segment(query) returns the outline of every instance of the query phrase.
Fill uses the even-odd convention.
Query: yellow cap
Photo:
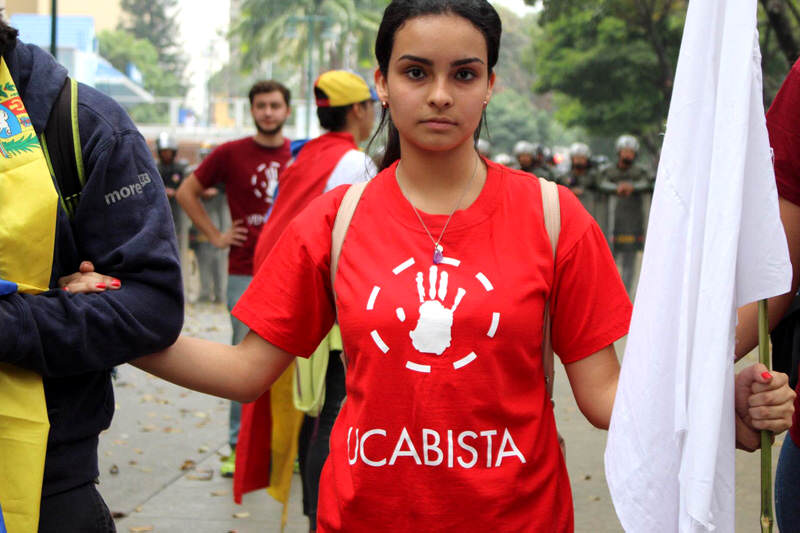
[[[378,100],[377,96],[362,77],[355,73],[343,70],[332,70],[319,75],[314,85],[315,89],[319,89],[327,97],[317,97],[316,102],[317,107],[341,107],[369,100]]]

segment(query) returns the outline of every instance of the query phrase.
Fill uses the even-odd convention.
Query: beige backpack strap
[[[331,260],[330,265],[331,289],[334,294],[334,303],[335,297],[334,284],[338,267],[339,260],[346,235],[356,208],[366,187],[369,182],[360,182],[350,186],[346,192],[340,205],[335,220],[332,231]]]
[[[340,205],[334,223],[332,230],[332,237],[330,271],[331,290],[334,304],[336,306],[335,281],[342,249],[345,238],[355,211],[368,182],[360,182],[350,186],[346,192]],[[343,349],[340,356],[346,371],[348,365],[346,355]]]
[[[545,226],[551,243],[555,271],[556,253],[561,227],[560,207],[557,184],[539,177],[541,187],[544,217]],[[550,303],[551,305],[552,292],[545,305],[543,340],[542,346],[543,366],[548,394],[552,402],[553,392],[554,368],[554,354],[552,345]]]

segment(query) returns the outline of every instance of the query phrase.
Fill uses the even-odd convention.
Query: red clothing
[[[368,185],[353,219],[342,253],[336,284],[340,324],[347,355],[347,399],[331,434],[331,454],[321,474],[318,531],[463,531],[568,532],[574,530],[571,494],[541,364],[542,318],[546,297],[553,291],[553,344],[563,363],[571,363],[597,352],[627,333],[632,309],[602,232],[574,195],[560,187],[562,226],[555,279],[550,242],[544,226],[539,182],[528,174],[490,163],[485,187],[473,205],[454,214],[443,239],[445,262],[433,268],[433,245],[397,184],[393,166],[380,174]],[[298,356],[308,356],[331,327],[335,315],[329,283],[331,228],[345,190],[342,186],[316,200],[291,223],[233,312],[264,339]],[[421,214],[431,233],[438,236],[448,216]]]
[[[279,191],[271,212],[256,245],[254,260],[255,272],[259,268],[270,251],[290,222],[313,200],[324,192],[330,176],[344,154],[358,148],[353,137],[350,133],[331,132],[307,142],[303,147],[294,162],[281,174]],[[238,438],[236,464],[234,479],[234,500],[240,504],[243,494],[266,487],[270,481],[271,420],[270,394],[264,394],[257,401],[242,405],[240,433]]]
[[[800,59],[793,66],[767,113],[767,124],[770,140],[774,153],[774,164],[779,195],[795,204],[800,206]],[[791,438],[800,447],[800,395],[795,399],[793,422],[790,432]],[[800,382],[795,390],[800,394]]]
[[[229,273],[233,275],[252,275],[254,250],[267,212],[271,205],[280,175],[291,157],[290,143],[287,139],[282,146],[274,148],[265,147],[256,143],[252,136],[222,144],[206,157],[194,172],[200,183],[206,188],[211,187],[221,182],[225,184],[225,189],[232,220],[242,220],[248,230],[247,240],[240,246],[231,246],[229,254]]]
[[[296,159],[281,176],[281,186],[278,197],[256,245],[254,262],[256,269],[260,266],[291,220],[298,214],[314,199],[324,192],[330,175],[345,153],[358,147],[351,133],[337,132],[329,132],[306,143],[299,153]]]

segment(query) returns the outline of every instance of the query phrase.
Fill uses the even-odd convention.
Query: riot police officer
[[[633,135],[622,135],[617,140],[615,145],[618,161],[607,165],[601,170],[597,187],[599,191],[611,199],[613,207],[611,219],[612,248],[616,259],[620,265],[622,278],[628,291],[632,295],[636,256],[643,249],[645,234],[645,220],[646,200],[653,189],[654,182],[649,172],[635,162],[639,149],[639,141]]]
[[[186,165],[177,159],[178,145],[174,138],[168,132],[161,132],[156,140],[156,148],[158,159],[157,169],[163,181],[172,213],[182,264],[185,260],[185,255],[188,249],[188,242],[189,222],[188,217],[178,203],[175,194],[180,184],[186,175]]]

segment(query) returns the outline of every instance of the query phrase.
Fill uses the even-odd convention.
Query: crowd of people
[[[485,157],[491,157],[497,163],[524,171],[555,182],[567,188],[577,196],[583,206],[596,220],[609,242],[625,286],[630,296],[634,295],[637,266],[637,256],[643,249],[650,201],[655,182],[655,174],[637,162],[640,150],[639,140],[632,135],[624,134],[615,141],[615,158],[610,160],[606,155],[594,154],[589,146],[581,141],[569,145],[566,162],[559,164],[551,150],[542,144],[521,140],[514,145],[513,154],[501,153],[492,156],[490,142],[480,138],[478,149]]]
[[[291,112],[291,92],[277,80],[255,83],[249,94],[256,134],[207,149],[197,167],[188,170],[177,159],[177,144],[166,134],[156,140],[158,164],[131,120],[113,100],[81,84],[74,96],[79,174],[84,175],[73,215],[58,175],[51,182],[45,159],[54,138],[24,154],[37,162],[20,167],[50,188],[35,199],[48,205],[37,211],[22,210],[0,195],[0,212],[19,218],[20,233],[47,224],[46,237],[30,243],[42,260],[34,276],[18,266],[32,264],[28,249],[7,255],[7,233],[0,233],[0,278],[18,285],[0,297],[0,407],[18,404],[23,384],[49,419],[49,429],[34,442],[0,425],[0,472],[42,462],[38,487],[30,486],[22,499],[0,481],[0,509],[26,532],[115,531],[113,520],[96,488],[98,435],[109,425],[114,407],[110,370],[126,362],[181,386],[230,399],[230,459],[222,469],[247,489],[264,486],[261,454],[264,402],[302,380],[292,372],[310,372],[323,392],[320,400],[295,389],[304,407],[287,422],[299,442],[304,501],[310,531],[574,531],[573,502],[556,426],[543,353],[550,344],[564,366],[579,408],[591,425],[608,428],[619,374],[615,342],[628,334],[635,258],[644,240],[646,199],[653,186],[653,176],[636,164],[638,141],[627,134],[616,141],[617,159],[600,165],[585,143],[571,146],[569,171],[556,172],[543,148],[523,140],[515,148],[516,159],[489,158],[489,147],[478,139],[493,92],[502,30],[498,12],[485,0],[393,0],[386,9],[377,34],[374,88],[359,75],[339,70],[322,73],[313,84],[318,118],[326,133],[315,139],[291,142],[282,130]],[[190,220],[210,258],[228,250],[228,277],[210,276],[208,299],[221,300],[223,286],[234,332],[230,344],[179,336],[184,306],[179,251],[188,247]],[[69,78],[48,53],[18,40],[16,31],[0,20],[0,81],[19,92],[32,131],[44,132]],[[760,430],[783,432],[791,426],[795,397],[786,375],[755,364],[736,375],[737,439],[747,450]],[[555,236],[546,219],[550,206],[538,177],[556,181],[561,227]],[[386,137],[377,165],[357,146]],[[294,361],[322,355],[322,379]],[[1,447],[21,440],[32,446]]]

